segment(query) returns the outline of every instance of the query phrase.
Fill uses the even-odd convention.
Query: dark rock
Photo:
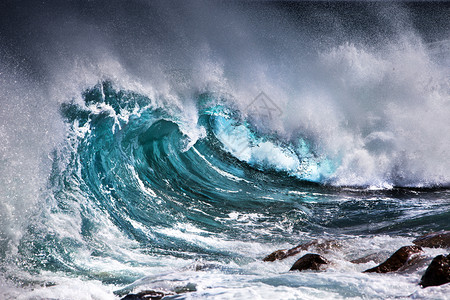
[[[446,256],[442,255],[436,256],[432,261],[425,272],[421,279],[420,284],[423,288],[430,286],[438,286],[450,282],[450,254]]]
[[[428,234],[418,238],[413,241],[414,244],[422,247],[437,248],[450,248],[450,231],[442,231],[440,232],[436,232]]]
[[[291,250],[285,249],[282,250],[278,250],[268,255],[264,258],[263,257],[263,261],[268,262],[266,261],[272,262],[276,260],[281,260],[293,255],[301,251],[299,251],[293,254],[288,252]],[[295,249],[294,247],[293,249]]]
[[[303,256],[295,262],[293,266],[291,267],[290,271],[299,270],[299,271],[306,270],[320,270],[320,266],[326,264],[328,264],[328,261],[324,258],[318,254],[310,254],[310,253]]]
[[[331,249],[335,248],[339,246],[338,242],[334,240],[324,240],[326,241],[316,239],[312,241],[299,245],[293,248],[289,249],[278,250],[270,254],[263,259],[263,261],[270,261],[281,260],[291,256],[295,255],[312,247],[314,247],[318,250],[324,252]]]
[[[146,290],[148,291],[143,291],[136,294],[129,294],[121,299],[122,300],[159,300],[168,295],[172,295],[171,293],[167,294],[162,292],[150,290]]]
[[[390,257],[386,261],[375,267],[363,272],[371,272],[384,273],[396,271],[403,267],[409,262],[410,262],[413,257],[413,255],[422,252],[421,247],[417,246],[404,246],[398,250]]]

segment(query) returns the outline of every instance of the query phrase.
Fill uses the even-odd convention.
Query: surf
[[[378,260],[426,232],[448,229],[450,170],[448,151],[450,139],[448,65],[447,6],[441,3],[364,4],[360,3],[197,2],[107,3],[98,2],[81,5],[53,1],[21,7],[5,2],[0,10],[0,79],[1,85],[0,144],[0,296],[7,298],[116,298],[148,288],[177,294],[181,298],[264,298],[429,297],[446,298],[448,287],[420,289],[415,281],[424,270],[423,265],[402,273],[376,277],[361,272],[374,266],[375,260],[353,265],[350,261],[373,254]],[[271,263],[261,261],[276,249],[286,249],[315,239],[332,240],[341,245],[326,252],[333,265],[327,272],[289,273],[293,260]],[[440,249],[427,249],[424,253],[427,259],[444,252]]]

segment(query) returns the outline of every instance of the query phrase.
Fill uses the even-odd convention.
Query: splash
[[[256,262],[275,243],[281,247],[297,243],[300,237],[356,235],[357,241],[348,247],[368,242],[374,232],[386,234],[377,243],[381,249],[385,239],[398,246],[412,230],[428,231],[448,228],[448,188],[450,184],[450,103],[448,35],[448,7],[442,3],[405,3],[384,5],[373,3],[180,2],[99,1],[80,4],[63,1],[5,3],[0,4],[0,226],[0,292],[13,299],[30,286],[29,297],[65,297],[72,281],[107,298],[124,285],[150,274],[162,279],[168,288],[175,291],[177,279],[189,288],[192,266],[180,278],[167,271],[207,262],[214,266],[197,288],[208,286],[213,282],[232,282],[247,295],[252,294],[233,277],[240,273],[242,281],[252,287],[251,265],[258,266],[259,288],[274,283],[281,270],[274,268],[270,276],[264,273],[267,267]],[[334,277],[335,288],[329,295],[316,286],[310,288],[324,297],[345,297],[347,289]],[[401,277],[406,291],[414,292],[410,279]],[[290,293],[289,279],[282,275],[283,292]],[[387,298],[400,295],[393,286],[383,294]],[[350,278],[365,282],[352,268]],[[338,270],[350,270],[343,261]],[[92,297],[88,291],[79,297]]]

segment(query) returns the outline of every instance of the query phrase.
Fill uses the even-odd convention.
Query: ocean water
[[[445,2],[383,2],[165,1],[2,1],[0,8],[0,299],[119,299],[126,294],[150,289],[170,293],[169,299],[449,299],[450,284],[423,289],[417,284],[433,256],[448,253],[448,249],[424,249],[424,262],[394,273],[382,274],[363,273],[424,233],[450,229],[450,4]],[[282,261],[262,262],[263,257],[278,249],[285,249],[316,239],[330,242],[328,248],[315,247]],[[331,262],[325,271],[288,272],[297,258],[309,252],[320,253]],[[369,256],[364,263],[356,264],[350,261]]]

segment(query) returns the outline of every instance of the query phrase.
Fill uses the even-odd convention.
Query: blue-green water
[[[8,42],[0,50],[0,79],[6,91],[1,93],[0,128],[0,299],[117,299],[129,292],[151,289],[175,294],[166,299],[448,299],[450,285],[422,289],[417,285],[427,265],[420,264],[394,274],[361,273],[422,234],[450,229],[450,146],[448,49],[449,7],[446,3],[395,5],[351,3],[247,3],[233,2],[139,3],[109,5],[53,3],[26,7],[10,4],[1,24],[0,38]],[[316,239],[330,242],[326,248],[314,246],[307,251],[320,253],[331,262],[326,271],[288,272],[297,257],[275,262],[262,262],[263,257],[275,250],[288,248]],[[424,249],[425,262],[449,249]],[[17,32],[28,29],[33,35],[17,41]],[[349,261],[371,255],[365,263],[356,264]],[[394,11],[399,22],[391,22]]]
[[[287,276],[288,263],[262,263],[261,259],[273,250],[316,238],[338,240],[342,245],[327,254],[336,260],[334,270],[319,281],[325,281],[316,286],[317,282],[305,284],[322,291],[321,285],[327,286],[319,297],[378,297],[378,294],[358,286],[343,288],[343,271],[356,273],[375,263],[351,266],[349,261],[374,252],[382,256],[409,242],[419,234],[448,228],[449,213],[449,191],[444,188],[409,188],[395,187],[388,190],[378,189],[336,187],[302,179],[286,170],[277,170],[271,167],[276,151],[269,152],[267,157],[257,164],[240,160],[231,154],[220,140],[224,136],[218,124],[242,124],[232,111],[214,103],[212,96],[205,94],[198,96],[199,105],[214,105],[199,110],[198,125],[205,130],[194,143],[182,130],[183,122],[163,109],[155,109],[150,98],[134,93],[114,89],[109,81],[85,91],[83,104],[68,103],[60,107],[68,128],[68,140],[65,147],[53,153],[53,167],[49,182],[48,210],[44,210],[38,218],[42,221],[29,227],[19,246],[19,256],[26,271],[36,274],[49,271],[66,276],[101,282],[111,289],[118,289],[144,276],[155,275],[136,284],[138,290],[147,287],[172,291],[186,288],[199,297],[234,297],[238,287],[243,298],[253,293],[255,287],[275,293],[274,289],[290,294],[293,287],[305,285],[296,280],[297,274]],[[404,275],[400,282],[414,286],[420,270]],[[258,147],[257,139],[264,139],[264,143],[277,143],[273,138],[253,135],[252,147]],[[232,284],[239,286],[222,290],[223,280],[228,281],[235,276],[243,277]],[[369,275],[358,275],[362,285],[372,282]],[[43,277],[40,284],[53,285],[53,280]],[[419,288],[408,287],[410,295]],[[294,147],[281,142],[277,147]],[[401,291],[398,296],[408,296],[408,292]],[[299,298],[307,291],[297,291]],[[224,123],[235,115],[235,121]],[[318,277],[317,272],[305,276]],[[390,291],[385,295],[397,294]]]

